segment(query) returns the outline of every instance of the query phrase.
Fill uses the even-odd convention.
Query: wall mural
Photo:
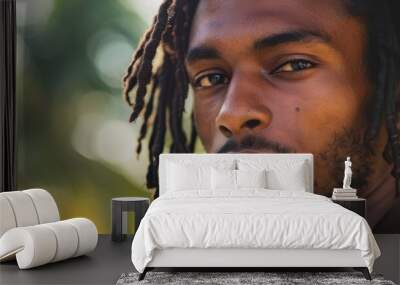
[[[315,161],[315,193],[330,196],[334,188],[343,186],[344,162],[349,155],[352,160],[352,187],[357,188],[360,196],[367,199],[368,222],[379,232],[400,232],[400,183],[400,154],[398,113],[400,105],[399,80],[399,27],[394,23],[391,4],[371,1],[223,1],[164,1],[153,24],[140,42],[124,79],[126,100],[133,108],[130,120],[135,121],[144,111],[144,121],[139,141],[146,136],[150,117],[154,117],[149,148],[151,160],[147,178],[148,187],[157,187],[157,157],[166,147],[172,152],[194,152],[196,133],[207,152],[282,153],[313,153]],[[185,132],[182,112],[191,110],[184,104],[189,90],[194,100],[191,132]],[[165,141],[167,129],[173,139],[169,144]],[[344,185],[349,187],[349,180]]]
[[[280,1],[156,0],[103,0],[36,0],[34,6],[30,0],[18,0],[17,5],[18,35],[17,65],[18,125],[18,188],[42,187],[50,191],[58,202],[62,219],[83,215],[93,220],[101,233],[110,233],[110,199],[119,196],[157,196],[157,176],[158,154],[162,152],[204,152],[313,153],[315,162],[315,192],[330,197],[334,188],[343,186],[346,157],[351,157],[351,187],[358,189],[358,195],[367,199],[367,218],[376,233],[400,233],[400,153],[398,116],[400,108],[400,54],[399,49],[400,25],[395,20],[395,0],[386,2],[349,0],[333,1],[284,0]]]

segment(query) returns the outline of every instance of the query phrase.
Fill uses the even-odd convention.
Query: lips
[[[248,135],[240,140],[232,138],[228,139],[223,146],[222,146],[215,152],[220,153],[279,153],[296,153],[295,149],[280,143],[276,141],[268,140],[262,137],[253,135]]]
[[[248,149],[241,149],[237,151],[231,151],[227,153],[253,153],[257,154],[258,152],[258,154],[267,153],[278,153],[270,149],[252,149],[246,148]]]

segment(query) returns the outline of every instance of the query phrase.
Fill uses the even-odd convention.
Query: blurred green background
[[[82,216],[92,219],[98,227],[99,233],[109,233],[111,229],[110,201],[112,197],[127,196],[150,196],[145,187],[145,174],[147,166],[147,152],[143,152],[138,161],[135,154],[136,139],[140,124],[128,124],[130,109],[122,98],[121,79],[139,39],[149,24],[159,5],[161,0],[17,0],[17,20],[18,24],[17,45],[17,63],[18,163],[18,189],[43,188],[51,192],[56,200],[63,219]]]

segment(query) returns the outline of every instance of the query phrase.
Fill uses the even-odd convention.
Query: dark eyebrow
[[[198,46],[200,47],[195,47],[189,50],[187,54],[186,59],[189,63],[191,63],[195,61],[207,59],[220,59],[221,57],[220,53],[215,49],[210,47],[202,46]]]
[[[322,32],[317,31],[299,30],[294,31],[290,31],[269,35],[263,38],[256,40],[253,45],[253,49],[258,50],[270,47],[274,47],[278,45],[296,42],[306,42],[317,41],[326,43],[330,42],[330,37]],[[221,54],[215,48],[204,46],[199,46],[190,49],[187,54],[186,59],[188,63],[192,63],[199,60],[203,60],[218,59],[222,58]]]
[[[253,50],[258,50],[283,44],[299,42],[306,42],[317,41],[325,43],[329,43],[331,41],[328,35],[319,31],[298,30],[285,32],[269,35],[263,38],[256,40],[253,45]]]

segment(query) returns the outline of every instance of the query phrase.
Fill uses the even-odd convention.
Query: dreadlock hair
[[[129,122],[136,121],[143,109],[145,109],[144,118],[139,137],[136,152],[139,156],[142,148],[142,140],[146,137],[149,121],[155,108],[156,112],[149,143],[149,165],[146,179],[148,188],[156,188],[155,197],[158,197],[158,174],[159,154],[163,152],[167,131],[167,121],[172,140],[169,151],[176,153],[193,152],[197,136],[192,115],[192,129],[189,143],[182,125],[182,120],[185,102],[189,88],[189,82],[184,63],[185,55],[188,45],[191,22],[199,0],[165,0],[161,5],[152,25],[145,34],[138,47],[123,79],[124,83],[124,96],[129,105],[134,107]],[[162,51],[162,62],[153,73],[154,64],[158,49]],[[134,105],[131,101],[129,94],[136,87],[136,95]],[[149,99],[145,102],[147,95]]]
[[[189,89],[189,82],[184,63],[185,55],[187,51],[192,22],[199,0],[164,0],[152,24],[140,42],[124,77],[124,96],[129,105],[134,107],[129,122],[135,121],[144,109],[144,116],[136,151],[137,155],[141,153],[143,139],[147,136],[147,131],[155,109],[155,116],[149,143],[149,163],[146,180],[148,188],[156,188],[155,198],[159,196],[158,187],[158,172],[159,156],[164,150],[167,130],[169,130],[172,140],[169,151],[173,153],[194,152],[197,135],[193,115],[191,117],[191,133],[188,141],[182,124],[182,120]],[[370,115],[369,120],[369,125],[364,137],[364,142],[367,147],[377,136],[383,121],[388,133],[388,139],[383,156],[387,162],[394,164],[392,174],[396,179],[396,194],[400,194],[400,143],[396,125],[399,111],[396,106],[397,93],[400,81],[400,56],[399,39],[394,22],[393,10],[387,0],[379,2],[374,0],[343,0],[352,16],[359,17],[366,23],[368,34],[368,40],[366,56],[368,75],[375,88],[367,109]],[[133,90],[135,94],[135,100],[132,104],[130,94]],[[157,65],[159,52],[162,58],[161,62]]]
[[[368,111],[370,115],[369,126],[365,134],[364,139],[365,144],[369,145],[377,136],[384,120],[388,135],[388,140],[383,155],[384,159],[389,163],[393,163],[394,167],[391,173],[395,180],[396,197],[400,195],[400,150],[399,131],[396,125],[398,121],[398,115],[400,110],[395,108],[397,103],[400,79],[400,43],[399,39],[400,27],[396,27],[394,15],[392,13],[393,8],[389,0],[379,2],[371,0],[348,0],[349,10],[356,15],[363,17],[366,23],[368,32],[368,43],[366,57],[368,73],[370,79],[374,86],[374,92],[370,99]]]

